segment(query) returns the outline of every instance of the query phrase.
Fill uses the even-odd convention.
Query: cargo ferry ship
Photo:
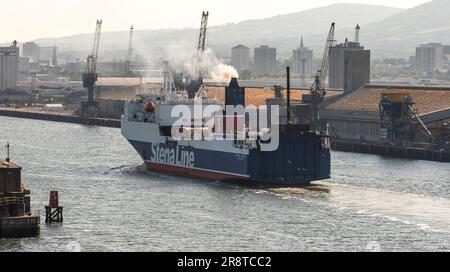
[[[298,185],[306,185],[314,181],[328,179],[330,175],[330,151],[329,138],[326,132],[312,127],[312,121],[318,122],[312,118],[313,106],[305,96],[305,102],[293,102],[282,97],[280,93],[272,99],[267,99],[265,107],[257,109],[256,117],[241,113],[227,114],[225,105],[239,106],[245,104],[245,88],[240,87],[235,77],[225,89],[225,104],[207,97],[206,91],[200,90],[192,99],[183,93],[168,89],[145,95],[141,95],[125,104],[125,110],[121,122],[121,132],[138,153],[149,170],[221,181],[245,181],[265,184]],[[216,110],[206,118],[187,117],[173,113],[177,107],[192,112],[204,112],[212,107]],[[267,125],[257,129],[251,128],[250,124],[259,124],[261,118],[268,119]],[[275,117],[271,116],[272,108],[276,108],[280,111]],[[268,137],[277,129],[277,136]],[[186,125],[184,121],[192,121],[192,125]],[[182,124],[174,129],[176,123]]]

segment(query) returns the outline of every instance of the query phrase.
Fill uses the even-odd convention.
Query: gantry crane
[[[97,20],[96,27],[94,42],[92,53],[87,57],[86,71],[83,75],[83,86],[88,89],[88,95],[87,108],[88,108],[94,105],[94,90],[95,84],[97,80],[98,75],[97,74],[97,64],[99,47],[100,41],[102,22],[102,20]]]
[[[334,46],[335,42],[334,36],[335,32],[335,23],[332,23],[329,31],[322,60],[316,74],[314,83],[311,87],[309,94],[303,95],[303,101],[311,104],[311,131],[317,131],[320,129],[319,110],[319,106],[323,101],[326,94],[325,83],[328,74],[329,64],[329,51],[332,46]]]
[[[131,60],[133,52],[133,33],[134,27],[133,24],[130,28],[129,44],[126,58],[125,65],[125,71],[126,75],[130,75],[131,73]]]

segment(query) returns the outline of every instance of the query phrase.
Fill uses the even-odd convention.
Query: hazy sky
[[[430,0],[308,0],[226,0],[222,1],[214,0],[17,0],[1,3],[0,30],[0,41],[4,42],[14,40],[25,41],[43,37],[57,37],[89,32],[93,32],[95,27],[95,19],[100,18],[104,20],[103,31],[127,30],[131,24],[135,24],[135,29],[148,29],[178,27],[198,27],[202,9],[210,11],[210,25],[218,25],[230,22],[237,22],[247,19],[262,18],[304,10],[336,3],[344,3],[349,2],[382,5],[405,8],[416,6]]]

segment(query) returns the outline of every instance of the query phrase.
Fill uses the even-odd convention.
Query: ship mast
[[[5,147],[7,152],[7,154],[6,161],[9,162],[10,162],[10,145],[8,141]]]

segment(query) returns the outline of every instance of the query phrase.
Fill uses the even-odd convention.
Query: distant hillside
[[[373,49],[383,51],[387,54],[394,52],[413,52],[414,47],[422,43],[434,42],[438,42],[450,44],[450,0],[435,0],[424,4],[401,12],[391,16],[380,22],[368,24],[361,34],[361,38],[367,46]]]
[[[231,47],[239,43],[245,44],[250,47],[265,44],[277,47],[279,54],[283,57],[288,57],[292,49],[299,44],[301,35],[305,36],[306,45],[316,48],[322,48],[325,36],[332,21],[336,22],[338,31],[344,29],[352,29],[356,24],[365,25],[383,20],[390,16],[398,13],[403,10],[389,7],[358,4],[336,4],[334,5],[263,19],[250,20],[235,24],[228,24],[209,28],[208,37],[208,44],[221,56],[229,56]],[[166,29],[164,30],[147,30],[135,32],[135,44],[137,52],[152,58],[166,57],[168,48],[180,48],[193,49],[197,38],[198,30],[192,29]],[[91,33],[55,39],[41,39],[39,43],[53,45],[54,41],[58,45],[61,51],[85,51],[78,54],[82,55],[90,49],[93,37]],[[104,53],[102,58],[119,57],[122,55],[114,56],[113,51],[125,51],[128,39],[128,32],[110,32],[102,34],[101,47]]]
[[[223,42],[231,40],[235,43],[244,40],[250,41],[254,39],[263,40],[275,40],[279,38],[285,38],[292,37],[299,39],[301,35],[308,35],[315,34],[319,31],[327,32],[332,21],[336,22],[339,28],[347,28],[354,27],[358,23],[364,25],[369,23],[381,21],[388,17],[401,11],[399,9],[381,6],[375,6],[359,4],[336,4],[328,6],[295,13],[277,16],[265,19],[243,21],[237,24],[230,24],[213,28],[210,29],[210,36],[214,41]]]

